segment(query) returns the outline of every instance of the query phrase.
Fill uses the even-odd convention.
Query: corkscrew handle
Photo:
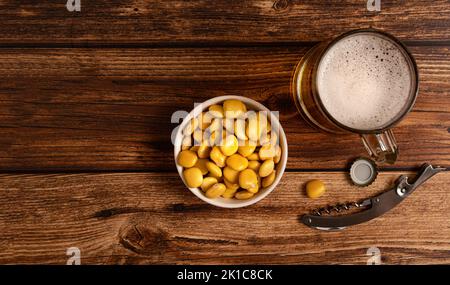
[[[425,163],[427,164],[423,164],[421,169],[416,176],[414,182],[410,184],[408,181],[408,177],[404,175],[400,176],[397,182],[397,194],[401,196],[406,196],[413,192],[417,188],[424,183],[429,179],[438,173],[447,169],[438,166],[434,168],[431,164]]]

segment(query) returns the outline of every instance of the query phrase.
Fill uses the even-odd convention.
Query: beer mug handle
[[[396,161],[398,154],[398,149],[396,141],[392,130],[388,130],[381,133],[371,134],[361,134],[361,138],[365,147],[369,153],[371,157],[375,159],[378,162],[384,162],[392,164]]]

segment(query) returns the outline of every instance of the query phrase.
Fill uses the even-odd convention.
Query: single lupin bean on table
[[[309,181],[306,185],[306,192],[308,197],[313,199],[321,197],[325,192],[325,187],[324,183],[321,180],[316,179]]]

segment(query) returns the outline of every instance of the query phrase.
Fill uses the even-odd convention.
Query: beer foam
[[[415,83],[415,75],[409,66],[407,56],[396,43],[381,35],[370,33],[358,33],[349,36],[339,41],[327,51],[318,67],[317,74],[317,86],[320,98],[325,108],[332,117],[340,123],[351,128],[361,130],[374,130],[387,126],[401,114],[408,105],[411,96],[410,92]]]

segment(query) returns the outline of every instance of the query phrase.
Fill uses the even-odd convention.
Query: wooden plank
[[[289,81],[294,66],[308,48],[304,47],[248,47],[211,49],[201,48],[146,49],[3,49],[0,55],[0,130],[0,171],[158,170],[174,170],[170,137],[175,124],[171,123],[171,114],[177,110],[191,111],[193,104],[219,95],[236,94],[256,99],[272,110],[279,110],[282,124],[287,134],[289,149],[288,169],[305,169],[344,168],[349,159],[366,153],[356,135],[334,136],[320,133],[307,126],[297,113],[289,94]],[[430,161],[443,165],[450,165],[450,95],[450,52],[448,47],[428,47],[412,47],[412,51],[417,59],[421,75],[421,90],[414,110],[395,130],[401,154],[396,167],[415,167],[425,161]]]
[[[450,172],[442,173],[429,181],[393,210],[378,219],[338,232],[325,232],[309,228],[299,223],[299,216],[314,208],[331,203],[359,200],[378,193],[390,185],[400,173],[389,172],[380,174],[374,184],[363,189],[350,185],[344,173],[332,172],[322,173],[318,172],[302,173],[291,172],[285,174],[279,186],[266,198],[255,205],[240,209],[223,209],[205,204],[184,188],[177,174],[169,173],[16,175],[0,175],[0,253],[0,263],[35,263],[66,264],[66,248],[77,247],[81,250],[81,264],[141,263],[154,264],[266,264],[300,263],[305,264],[333,264],[337,263],[366,264],[368,259],[367,250],[375,246],[380,249],[382,262],[386,264],[450,264],[450,258],[450,202],[448,188],[450,181]],[[308,199],[304,193],[304,182],[314,178],[322,179],[326,183],[328,190],[322,198],[315,200]]]
[[[262,0],[237,1],[219,0],[212,2],[204,0],[188,1],[174,0],[144,1],[120,0],[112,2],[103,0],[93,1],[82,1],[81,12],[68,12],[65,6],[67,1],[45,1],[37,5],[33,2],[5,0],[0,3],[0,17],[2,21],[0,28],[0,43],[9,44],[84,44],[105,43],[109,44],[126,43],[197,43],[216,43],[245,42],[249,43],[272,42],[317,41],[331,38],[350,29],[374,27],[389,31],[404,40],[421,41],[425,40],[440,41],[450,41],[450,6],[447,0],[427,1],[416,0],[404,1],[382,0],[381,12],[367,10],[367,0],[326,1]]]

